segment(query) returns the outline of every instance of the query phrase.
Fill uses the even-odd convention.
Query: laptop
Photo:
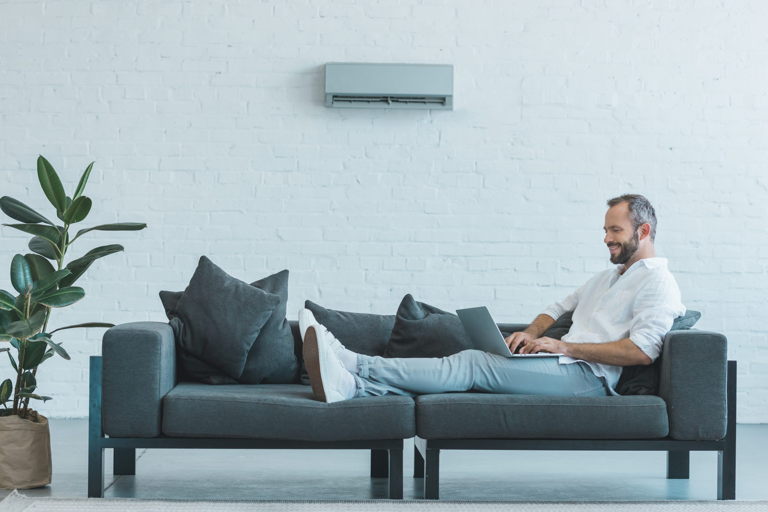
[[[532,354],[515,354],[511,352],[504,339],[504,337],[487,308],[485,306],[457,310],[457,314],[463,325],[466,332],[474,344],[476,349],[510,358],[517,357],[523,358],[538,357],[558,357],[563,354],[544,353],[544,352]]]

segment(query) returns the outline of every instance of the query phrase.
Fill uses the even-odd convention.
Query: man
[[[469,391],[560,396],[603,396],[614,394],[623,366],[651,364],[660,354],[665,333],[671,328],[674,318],[685,313],[676,281],[668,269],[666,259],[655,257],[654,243],[657,223],[654,208],[643,195],[627,194],[609,200],[604,226],[606,244],[615,267],[599,273],[566,298],[546,308],[524,331],[513,334],[505,339],[511,351],[526,354],[545,352],[563,355],[549,358],[509,358],[476,350],[466,350],[444,358],[386,358],[361,355],[348,350],[304,309],[299,314],[300,329],[304,340],[304,359],[315,397],[321,401],[332,402],[364,396],[395,394],[414,396],[418,394]],[[569,311],[573,311],[573,326],[561,340],[541,336],[559,316]]]

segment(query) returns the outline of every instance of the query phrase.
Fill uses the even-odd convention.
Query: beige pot
[[[0,416],[0,488],[11,489],[24,489],[44,486],[51,482],[51,456],[49,426],[47,418],[36,413],[31,413],[37,418],[38,422],[20,418],[16,415]]]

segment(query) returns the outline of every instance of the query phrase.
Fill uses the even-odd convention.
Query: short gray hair
[[[613,198],[607,201],[607,206],[612,207],[625,202],[627,203],[632,223],[635,230],[641,225],[646,223],[650,224],[651,230],[650,236],[652,241],[655,240],[657,221],[655,211],[649,200],[645,196],[638,194],[626,194]]]

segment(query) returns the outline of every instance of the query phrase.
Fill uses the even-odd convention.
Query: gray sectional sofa
[[[314,401],[310,387],[304,384],[241,384],[213,385],[178,381],[175,336],[168,323],[140,322],[118,325],[104,333],[102,355],[92,357],[90,371],[89,497],[104,496],[104,450],[114,449],[114,475],[135,475],[135,448],[188,448],[357,449],[371,450],[371,477],[388,477],[389,499],[403,498],[403,440],[415,438],[414,478],[424,478],[424,498],[438,499],[440,454],[441,450],[651,450],[668,452],[667,478],[689,478],[689,451],[708,450],[718,452],[718,499],[735,499],[735,455],[736,361],[727,361],[726,339],[722,334],[691,330],[670,332],[666,336],[660,370],[658,395],[565,398],[475,393],[457,393],[420,396],[414,399],[400,396],[362,398],[331,404]],[[298,355],[301,343],[296,322],[290,322]],[[526,325],[499,324],[503,332],[522,330]]]

